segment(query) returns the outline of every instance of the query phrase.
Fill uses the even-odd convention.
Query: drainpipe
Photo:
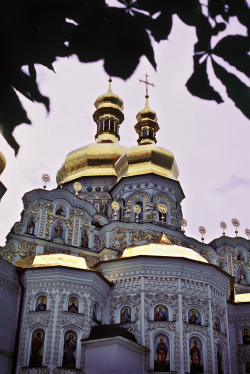
[[[18,280],[19,286],[20,284],[21,292],[19,306],[17,323],[16,330],[15,340],[13,356],[12,367],[11,374],[15,374],[16,372],[17,363],[18,355],[18,350],[20,331],[21,320],[22,314],[23,304],[25,289],[23,284],[22,281],[23,268],[19,267],[16,268],[17,272]]]

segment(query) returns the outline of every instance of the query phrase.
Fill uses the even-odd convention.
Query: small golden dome
[[[6,160],[3,154],[0,152],[0,176],[5,168],[6,164]]]
[[[86,262],[84,258],[70,255],[62,254],[51,254],[47,255],[38,255],[21,259],[16,262],[15,265],[17,267],[27,268],[50,267],[61,266],[81,269],[90,270],[86,264]]]
[[[73,151],[68,154],[63,165],[57,174],[57,181],[58,185],[66,183],[70,181],[75,180],[81,177],[90,176],[99,176],[103,175],[110,176],[116,176],[116,172],[114,168],[115,162],[127,151],[127,147],[122,146],[118,143],[93,143]]]
[[[161,176],[176,180],[178,178],[179,172],[173,153],[165,149],[154,144],[146,144],[144,145],[136,146],[129,148],[125,154],[117,161],[115,165],[115,170],[119,181],[123,177],[127,177],[137,175],[153,173]]]
[[[123,101],[111,91],[111,85],[112,80],[110,77],[109,82],[109,88],[106,93],[98,97],[95,103],[96,110],[93,117],[97,125],[96,143],[91,144],[75,150],[71,152],[67,155],[64,163],[57,174],[57,184],[62,184],[87,176],[117,176],[114,167],[115,162],[123,155],[127,148],[118,144],[119,136],[119,127],[124,119],[123,111]]]
[[[206,259],[199,254],[192,250],[192,249],[180,246],[174,245],[171,242],[163,232],[154,242],[145,245],[141,245],[129,247],[123,250],[122,255],[121,253],[121,258],[127,258],[139,256],[152,256],[169,257],[173,257],[184,258],[205,263],[209,263]]]

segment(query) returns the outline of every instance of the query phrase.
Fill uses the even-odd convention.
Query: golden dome
[[[122,157],[117,161],[115,165],[115,170],[119,181],[123,177],[127,177],[137,175],[153,173],[161,176],[176,180],[178,178],[179,172],[173,153],[165,149],[154,144],[147,144],[143,145],[130,147]]]
[[[6,160],[3,154],[0,152],[0,176],[5,168],[6,164]]]
[[[99,176],[103,175],[110,176],[116,176],[116,172],[114,168],[115,162],[127,151],[127,147],[122,146],[117,143],[93,143],[73,151],[68,154],[63,165],[57,174],[57,181],[58,185],[77,179],[81,177],[90,176]]]
[[[84,258],[70,255],[62,254],[51,254],[47,255],[38,255],[21,259],[16,262],[15,265],[16,267],[27,268],[50,267],[61,266],[81,269],[90,270],[86,264],[86,262]]]
[[[111,87],[111,77],[109,80],[109,88],[106,93],[98,97],[95,103],[96,110],[93,117],[97,125],[96,143],[91,144],[75,150],[71,152],[67,155],[64,163],[57,173],[57,184],[63,184],[85,176],[117,176],[114,167],[115,162],[123,155],[127,148],[118,144],[119,136],[119,127],[124,119],[123,111],[123,102],[117,95],[112,92]]]
[[[139,146],[130,147],[124,155],[116,162],[115,167],[116,173],[119,181],[122,177],[128,177],[132,176],[152,173],[172,179],[178,179],[179,172],[173,153],[163,148],[155,145],[156,141],[155,133],[159,130],[158,119],[155,111],[150,108],[148,102],[148,95],[146,94],[146,100],[145,107],[136,115],[137,123],[135,129],[139,136],[138,141]]]
[[[127,258],[139,256],[152,256],[169,257],[173,257],[184,258],[205,263],[209,263],[206,259],[199,254],[192,250],[192,249],[180,246],[174,245],[171,242],[163,232],[154,242],[144,245],[134,246],[126,248],[122,253],[120,258]]]

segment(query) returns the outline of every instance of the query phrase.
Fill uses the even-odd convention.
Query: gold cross
[[[156,87],[154,83],[149,82],[148,79],[149,75],[147,73],[145,74],[146,80],[138,79],[140,82],[141,83],[145,83],[146,85],[146,98],[147,98],[149,97],[148,92],[148,85],[151,85],[152,87]]]

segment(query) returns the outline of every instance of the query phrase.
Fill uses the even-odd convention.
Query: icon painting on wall
[[[157,305],[154,310],[154,320],[157,321],[168,321],[168,312],[167,308],[163,305]]]
[[[63,362],[62,366],[65,368],[73,368],[74,370],[76,363],[76,349],[77,345],[76,341],[77,341],[75,332],[69,331],[65,333],[64,344],[63,358]]]
[[[243,329],[242,333],[243,339],[243,345],[249,345],[250,343],[250,334],[248,329]]]
[[[159,334],[155,337],[154,342],[154,370],[160,372],[166,372],[170,371],[170,356],[169,341],[168,337],[162,334]]]
[[[199,312],[195,309],[191,309],[190,311],[189,309],[188,318],[188,323],[191,324],[197,325],[201,325],[201,317]]]
[[[121,309],[121,318],[120,316],[121,323],[131,322],[131,308],[127,306],[126,306]]]
[[[30,357],[29,366],[34,367],[41,367],[42,365],[43,356],[44,338],[44,331],[40,329],[34,332],[32,336],[31,349]]]
[[[73,297],[69,299],[68,307],[68,311],[72,313],[78,313],[78,302],[77,298],[75,298]]]
[[[217,344],[217,373],[219,374],[223,374],[223,361],[222,350],[220,346],[220,345]]]
[[[47,300],[46,296],[40,296],[37,300],[36,307],[36,311],[46,311],[47,305]]]
[[[190,373],[196,374],[199,373],[204,373],[202,354],[202,344],[199,338],[194,337],[196,338],[191,338],[189,342],[190,356]]]

